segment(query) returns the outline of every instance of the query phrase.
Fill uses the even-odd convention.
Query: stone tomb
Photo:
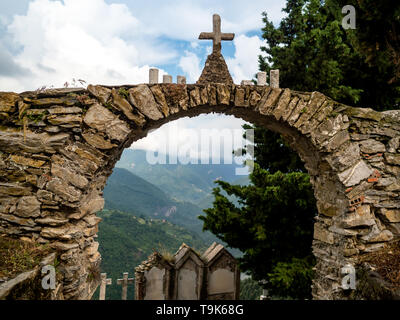
[[[162,255],[155,251],[148,259],[135,269],[135,300],[168,300],[172,299],[171,284],[171,280],[173,277],[173,266]]]
[[[185,244],[182,244],[178,250],[174,257],[176,274],[175,281],[175,285],[174,296],[176,300],[197,300],[201,298],[201,292],[203,280],[204,268],[204,263],[201,259],[199,255],[191,248]]]
[[[149,259],[136,268],[135,299],[140,300],[200,300],[209,299],[228,300],[238,299],[239,295],[239,271],[234,257],[220,244],[213,243],[202,256],[197,253],[191,248],[185,244],[180,247],[173,258],[173,262],[167,261],[163,256],[156,252],[151,255]]]
[[[230,300],[239,299],[240,277],[240,272],[237,266],[237,264],[233,256],[220,244],[214,242],[206,251],[203,255],[202,259],[206,264],[205,271],[206,269],[207,300]]]

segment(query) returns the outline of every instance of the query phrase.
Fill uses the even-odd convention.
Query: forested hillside
[[[167,164],[150,164],[146,159],[146,150],[126,149],[116,165],[117,167],[126,169],[149,182],[155,185],[161,189],[172,198],[183,201],[189,201],[196,204],[199,201],[210,194],[215,186],[214,181],[222,178],[226,181],[232,182],[239,178],[235,173],[235,168],[241,168],[241,165],[231,164],[223,164],[222,158],[220,164],[204,164],[188,164],[184,165],[179,163],[175,164],[170,164],[170,158],[166,156]]]
[[[111,286],[107,286],[106,295],[107,300],[114,299],[121,300],[121,286],[116,285],[116,280],[122,277],[122,272],[129,272],[129,277],[134,277],[134,269],[154,251],[175,253],[183,242],[202,252],[207,248],[207,244],[198,236],[188,231],[182,227],[175,225],[165,220],[149,219],[144,217],[136,216],[134,212],[126,212],[105,209],[97,215],[103,219],[99,226],[98,239],[100,244],[99,251],[102,257],[101,272],[106,272],[108,278],[112,278],[113,282]],[[128,299],[134,299],[134,285],[128,286]],[[98,289],[93,298],[93,299],[98,300]]]
[[[194,232],[199,235],[210,244],[214,241],[216,241],[216,237],[209,232],[202,232],[203,222],[196,217],[202,214],[202,209],[189,202],[178,201],[172,199],[159,188],[125,169],[118,168],[114,168],[113,174],[108,179],[104,190],[105,208],[115,210],[119,210],[127,212],[133,212],[137,215],[143,215],[149,218],[164,219]]]

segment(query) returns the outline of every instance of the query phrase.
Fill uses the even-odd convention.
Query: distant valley
[[[129,272],[130,277],[134,276],[134,268],[147,258],[151,253],[153,249],[175,253],[183,241],[201,251],[204,251],[213,241],[222,242],[211,233],[202,231],[203,223],[197,216],[204,214],[203,209],[210,207],[213,201],[212,189],[217,185],[213,182],[217,179],[242,184],[248,183],[248,176],[235,176],[235,169],[239,166],[232,164],[211,165],[177,164],[151,165],[146,162],[146,151],[126,149],[107,181],[104,191],[105,207],[103,211],[98,214],[104,220],[100,223],[98,236],[100,245],[99,250],[102,256],[101,272],[106,272],[108,277],[112,277],[113,281],[122,276],[122,272]],[[119,299],[121,290],[114,283],[108,290],[107,299]],[[239,250],[228,248],[234,256],[242,255]],[[133,286],[128,291],[128,299],[133,299]]]

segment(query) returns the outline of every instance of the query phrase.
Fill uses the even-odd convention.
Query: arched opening
[[[180,107],[179,111],[157,120],[150,121],[144,130],[139,132],[132,132],[123,147],[128,147],[135,141],[145,136],[147,132],[155,129],[170,121],[189,116],[193,117],[203,114],[213,112],[229,115],[233,115],[244,120],[269,129],[275,132],[282,134],[294,150],[298,153],[305,164],[314,185],[318,185],[317,189],[321,189],[318,194],[320,199],[319,206],[326,212],[336,213],[340,210],[344,211],[347,203],[344,197],[344,189],[340,192],[336,188],[340,183],[327,162],[322,159],[321,153],[306,135],[288,122],[277,120],[276,115],[268,116],[260,115],[260,110],[251,107],[250,103],[256,106],[265,92],[258,88],[259,92],[247,89],[243,90],[243,102],[235,101],[239,104],[232,109],[231,102],[231,95],[225,91],[225,86],[216,85],[214,105],[196,105],[196,93],[200,94],[200,90],[195,87],[188,94],[187,104],[194,103],[195,107]],[[297,117],[286,110],[286,119],[294,123],[306,112],[306,104],[311,100],[311,94],[301,95],[297,99],[295,93],[291,100],[285,91],[278,89],[278,94],[273,90],[267,93],[273,103],[286,102],[286,107],[292,102],[291,110],[298,113]],[[329,213],[327,218],[320,217],[318,223],[318,232],[315,247],[319,247],[320,252],[330,252],[330,248],[334,242],[331,233],[325,230],[329,225]],[[322,95],[316,94],[314,98],[313,112],[317,111],[325,101]],[[330,272],[334,272],[339,276],[341,262],[337,260],[335,265],[330,261],[324,263],[329,266]],[[119,159],[123,149],[118,149],[115,159]],[[114,168],[115,162],[107,169],[107,175],[111,173],[110,169]],[[224,94],[229,94],[229,99],[223,100]],[[207,91],[208,98],[214,94]],[[182,94],[181,88],[178,87],[178,94]],[[176,92],[172,92],[171,96],[175,98]],[[218,99],[226,103],[220,105]],[[251,102],[251,96],[256,100]],[[281,115],[285,110],[281,110]]]
[[[129,271],[129,277],[135,278],[134,271],[156,250],[170,261],[183,243],[194,249],[197,253],[202,254],[215,242],[222,242],[209,231],[202,232],[203,222],[197,217],[204,214],[203,210],[212,206],[213,201],[212,190],[215,186],[214,180],[219,179],[235,183],[243,183],[248,181],[248,171],[243,165],[243,157],[234,157],[232,151],[243,146],[243,130],[241,126],[244,122],[234,117],[214,114],[203,114],[192,118],[184,117],[167,123],[136,142],[123,151],[111,174],[103,191],[105,202],[104,209],[96,215],[103,219],[99,226],[98,238],[100,255],[102,256],[101,271],[107,274],[107,278],[114,279],[113,283],[107,286],[105,299],[121,299],[121,286],[114,280],[122,277],[123,272]],[[133,299],[135,282],[128,286],[128,299]],[[241,254],[240,250],[225,248],[235,257]],[[99,292],[96,292],[92,299],[99,299]]]
[[[40,243],[47,243],[60,251],[60,266],[63,276],[58,292],[64,299],[88,299],[98,284],[95,275],[101,259],[95,239],[99,221],[95,213],[103,208],[104,202],[102,191],[124,149],[153,129],[173,120],[213,112],[232,115],[282,134],[304,162],[314,188],[319,213],[314,228],[313,250],[317,261],[312,295],[317,299],[335,299],[348,297],[341,284],[343,266],[356,263],[362,253],[381,250],[391,241],[399,238],[397,193],[393,192],[398,184],[398,112],[394,111],[381,113],[366,109],[353,108],[340,104],[317,92],[306,93],[260,86],[242,86],[218,84],[190,85],[163,84],[113,87],[101,86],[89,86],[87,90],[54,90],[16,94],[6,93],[0,98],[8,107],[8,115],[0,132],[1,159],[10,174],[4,177],[0,190],[3,201],[0,232],[20,237],[29,237]],[[36,179],[25,179],[29,175]]]

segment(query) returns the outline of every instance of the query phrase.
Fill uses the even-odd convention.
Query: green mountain
[[[148,218],[163,219],[186,228],[198,234],[210,244],[217,239],[209,232],[202,232],[202,228],[203,222],[197,218],[202,213],[202,209],[189,202],[178,201],[170,198],[159,188],[150,183],[125,169],[118,168],[116,167],[108,180],[103,192],[105,200],[105,209],[118,210],[128,212],[133,212],[137,215],[142,215]]]
[[[183,242],[202,252],[209,246],[198,235],[189,231],[182,227],[173,224],[165,220],[154,219],[150,219],[138,216],[131,212],[125,212],[105,209],[97,215],[104,220],[99,224],[98,240],[99,242],[99,251],[102,256],[101,271],[107,273],[107,277],[112,279],[112,285],[106,287],[106,300],[121,300],[121,286],[116,284],[116,280],[122,277],[123,272],[129,272],[129,277],[134,277],[134,271],[137,266],[146,259],[155,249],[161,253],[175,253]],[[129,285],[128,290],[128,300],[134,299],[134,285]],[[98,300],[99,288],[92,298]]]
[[[121,287],[116,284],[116,280],[122,277],[122,272],[129,272],[129,277],[134,277],[134,269],[151,254],[154,249],[163,252],[175,253],[183,242],[203,252],[214,241],[221,242],[211,233],[202,231],[203,222],[197,218],[212,202],[213,198],[211,191],[215,187],[214,180],[220,178],[226,181],[248,181],[247,177],[239,177],[235,175],[234,165],[151,165],[147,163],[145,151],[126,149],[107,181],[103,194],[105,199],[105,209],[97,215],[104,219],[99,225],[98,240],[100,245],[99,250],[102,256],[101,272],[106,272],[108,278],[113,278],[113,284],[107,287],[107,294],[106,299],[121,299]],[[128,299],[133,299],[135,289],[131,285],[128,289]],[[240,251],[228,248],[235,257],[241,255]],[[93,298],[98,300],[98,291]]]
[[[222,179],[229,182],[232,182],[239,178],[244,177],[236,175],[235,169],[243,167],[241,165],[231,164],[223,164],[222,159],[220,164],[212,164],[211,159],[209,164],[171,164],[172,160],[168,155],[165,156],[166,164],[150,164],[146,158],[146,150],[125,149],[120,159],[116,165],[117,167],[126,169],[149,182],[155,185],[161,189],[172,198],[182,201],[188,201],[195,204],[210,194],[215,186],[214,181],[217,179]]]

